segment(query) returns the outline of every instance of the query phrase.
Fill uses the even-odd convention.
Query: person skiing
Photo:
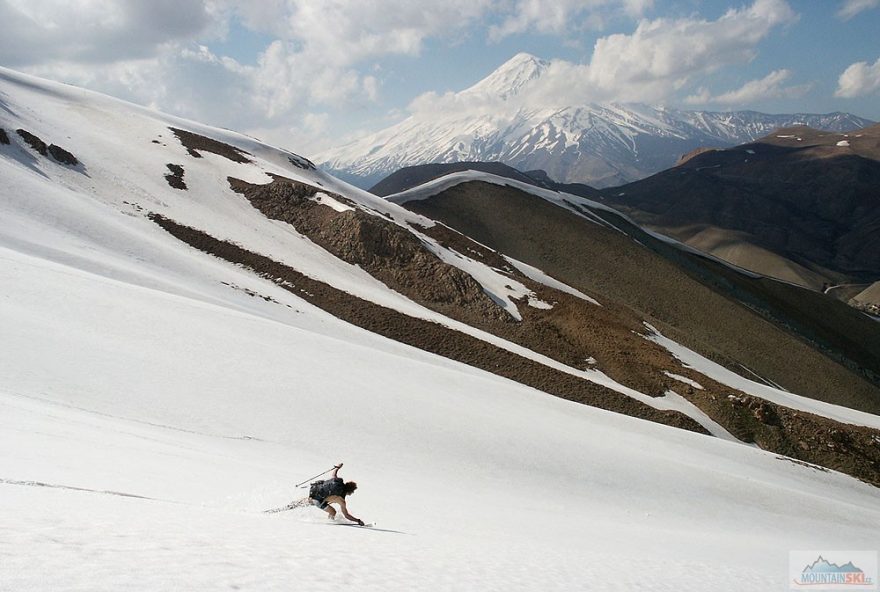
[[[338,472],[344,463],[340,463],[335,466],[329,479],[316,481],[310,484],[309,503],[327,512],[332,520],[338,511],[329,504],[338,504],[345,518],[364,527],[364,522],[360,519],[353,516],[348,512],[345,498],[357,489],[357,483],[352,481],[346,482],[338,476]]]

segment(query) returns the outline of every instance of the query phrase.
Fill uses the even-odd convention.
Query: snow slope
[[[0,146],[0,398],[0,590],[180,590],[398,589],[615,590],[784,590],[790,548],[873,548],[880,517],[876,489],[839,473],[798,465],[760,450],[568,402],[470,367],[400,344],[348,325],[268,281],[185,246],[144,218],[142,210],[157,211],[253,249],[366,299],[418,316],[450,322],[384,287],[361,270],[336,259],[283,224],[266,220],[224,184],[226,175],[266,183],[268,171],[314,183],[396,218],[413,215],[326,176],[291,165],[287,154],[231,132],[200,126],[83,91],[0,70],[0,126],[9,132],[20,127],[73,152],[83,165],[66,168],[27,149],[12,132],[13,144]],[[377,527],[359,530],[331,524],[316,510],[261,514],[303,494],[292,485],[341,460],[347,463],[341,474],[360,483],[349,510]],[[236,145],[254,155],[254,165],[237,164],[210,153],[193,160],[170,134],[170,124]],[[184,163],[188,192],[171,189],[162,177],[166,163]]]

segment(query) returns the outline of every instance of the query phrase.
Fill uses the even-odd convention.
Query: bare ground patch
[[[226,158],[232,161],[240,163],[248,163],[252,162],[246,155],[250,154],[240,149],[225,143],[191,132],[171,127],[170,129],[186,149],[190,155],[196,158],[202,158],[200,151],[210,152]]]
[[[184,180],[184,169],[182,165],[169,163],[166,166],[170,172],[164,176],[169,185],[173,188],[181,190],[187,190],[187,186]]]
[[[63,148],[52,143],[48,148],[49,154],[59,163],[71,166],[75,166],[79,164],[78,159],[71,153]]]
[[[75,166],[79,164],[78,159],[71,153],[65,149],[57,145],[53,144],[48,145],[39,137],[23,129],[17,129],[16,132],[28,146],[43,156],[51,156],[55,161],[68,166]],[[8,144],[9,140],[4,131],[0,130],[2,137],[0,137],[0,143],[4,143]],[[5,143],[1,140],[5,138]]]
[[[44,141],[37,136],[23,129],[17,129],[16,132],[33,150],[44,156],[48,156],[48,147]]]

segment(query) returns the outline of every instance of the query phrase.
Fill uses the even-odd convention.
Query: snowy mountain
[[[0,69],[0,478],[4,589],[287,590],[291,588],[397,590],[428,581],[433,589],[569,590],[590,582],[651,589],[658,576],[682,590],[760,589],[784,571],[778,556],[791,548],[870,548],[878,521],[874,442],[880,441],[880,416],[749,381],[675,341],[620,303],[601,299],[409,210],[340,182],[301,157],[242,135],[182,120],[90,92]],[[348,509],[375,527],[346,529],[314,508],[263,514],[305,494],[292,485],[344,459],[342,475],[361,484]],[[638,250],[637,240],[608,227],[591,201],[531,187],[533,197]]]
[[[724,147],[752,141],[782,127],[800,124],[823,130],[844,131],[864,127],[872,122],[846,113],[770,115],[750,111],[730,112],[683,111],[664,107],[635,104],[593,104],[535,107],[535,102],[517,100],[524,91],[538,92],[550,63],[521,52],[479,83],[446,99],[447,109],[430,109],[416,113],[394,126],[316,155],[315,161],[322,167],[367,188],[401,167],[437,162],[498,161],[523,171],[541,169],[557,181],[585,183],[597,187],[613,186],[640,179],[672,166],[680,156],[702,146]]]

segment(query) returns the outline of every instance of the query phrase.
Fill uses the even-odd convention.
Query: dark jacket
[[[322,501],[331,496],[335,496],[346,497],[343,478],[336,478],[313,482],[310,486],[309,498]]]

